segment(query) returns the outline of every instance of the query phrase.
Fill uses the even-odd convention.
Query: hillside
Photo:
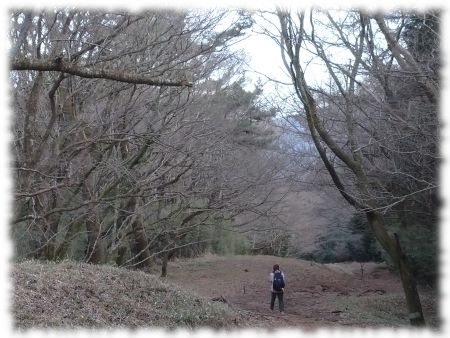
[[[12,275],[14,282],[14,292],[12,312],[16,327],[20,328],[53,327],[65,328],[90,327],[100,328],[123,327],[131,328],[144,327],[166,327],[164,328],[206,326],[214,328],[240,327],[243,323],[239,313],[220,303],[213,303],[201,297],[165,282],[154,276],[142,272],[132,271],[111,267],[69,262],[55,264],[49,263],[43,264],[36,261],[28,261],[14,265]]]
[[[15,285],[13,313],[18,328],[42,327],[165,327],[202,327],[225,328],[260,327],[264,328],[291,327],[310,329],[325,327],[408,327],[408,323],[400,281],[385,265],[369,263],[363,265],[363,274],[359,263],[347,263],[323,265],[301,260],[268,256],[235,256],[223,257],[208,255],[194,259],[178,260],[170,263],[167,281],[146,273],[110,267],[67,262],[56,264],[44,264],[34,261],[30,261],[14,265],[13,274]],[[273,263],[278,263],[286,275],[285,314],[270,311],[269,306],[270,285],[267,279]],[[425,316],[429,326],[436,329],[439,325],[437,313],[437,296],[429,290],[420,290]]]
[[[337,232],[349,221],[353,211],[347,204],[343,203],[341,198],[338,194],[337,189],[322,187],[321,189],[292,192],[288,193],[284,199],[282,212],[280,213],[280,217],[288,227],[292,234],[292,246],[298,250],[298,253],[307,253],[318,249],[321,237],[326,236],[330,224]],[[342,223],[337,224],[337,220]]]

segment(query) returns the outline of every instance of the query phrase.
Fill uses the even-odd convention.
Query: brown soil
[[[213,255],[187,260],[178,260],[169,265],[169,281],[204,297],[218,301],[226,301],[228,305],[240,311],[246,318],[250,326],[261,327],[300,327],[304,329],[311,329],[327,326],[360,327],[399,327],[408,325],[400,280],[385,264],[366,263],[361,267],[360,263],[322,264],[288,258],[281,258],[270,256],[241,256],[219,257]],[[279,264],[286,276],[285,301],[285,314],[280,314],[277,310],[277,303],[274,311],[269,310],[270,294],[270,284],[268,280],[271,268],[275,262]],[[437,327],[436,296],[427,291],[422,291],[424,312],[432,327]]]

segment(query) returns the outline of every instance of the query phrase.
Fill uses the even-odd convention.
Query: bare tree
[[[396,149],[388,150],[389,145],[383,139],[387,135],[377,128],[398,128],[393,137],[397,144],[407,136],[402,128],[416,131],[421,128],[405,116],[400,104],[401,96],[392,93],[392,86],[398,76],[405,76],[404,83],[415,84],[428,99],[423,101],[435,111],[435,104],[439,89],[438,83],[399,41],[401,28],[397,32],[397,38],[387,26],[386,19],[380,14],[372,16],[361,11],[347,11],[344,16],[339,12],[316,11],[291,13],[283,9],[278,9],[277,14],[280,25],[280,43],[284,63],[291,77],[296,95],[301,104],[299,116],[308,130],[317,151],[334,184],[344,199],[351,205],[365,213],[370,228],[379,242],[399,269],[405,294],[411,324],[420,326],[425,323],[415,281],[406,256],[401,247],[398,235],[390,232],[384,216],[386,212],[407,199],[436,189],[434,169],[425,182],[418,172],[403,172],[404,176],[422,184],[411,186],[407,194],[396,197],[381,176],[391,170],[390,156],[398,156]],[[313,87],[309,82],[306,71],[308,59],[313,57],[321,61],[329,76],[329,83]],[[428,138],[431,147],[424,149],[424,158],[437,156],[435,151],[437,123],[433,120]],[[350,53],[348,63],[332,55],[339,49]],[[373,20],[377,23],[381,34],[374,35]],[[376,110],[381,119],[374,118]],[[412,142],[407,146],[418,146]],[[388,159],[380,160],[385,154]],[[392,138],[387,138],[392,146]]]
[[[259,122],[262,118],[255,102],[261,91],[245,92],[240,73],[242,56],[227,49],[252,24],[249,16],[241,11],[214,10],[206,11],[151,11],[135,14],[122,12],[110,13],[62,9],[52,11],[12,13],[11,42],[11,79],[16,113],[14,139],[16,190],[14,232],[18,239],[20,255],[51,259],[70,257],[96,263],[114,263],[121,266],[149,269],[157,255],[163,258],[163,275],[167,274],[167,261],[181,249],[204,250],[203,243],[218,241],[217,233],[205,238],[202,229],[216,226],[232,228],[234,216],[249,210],[269,218],[277,198],[270,198],[276,171],[263,147],[271,137]]]

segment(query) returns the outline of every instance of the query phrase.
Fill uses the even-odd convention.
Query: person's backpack
[[[282,274],[281,271],[276,271],[278,272],[274,272],[273,283],[273,290],[276,291],[282,291],[282,287],[283,289],[285,286],[284,279]]]

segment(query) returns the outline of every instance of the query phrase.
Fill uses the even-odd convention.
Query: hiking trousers
[[[271,294],[271,298],[270,309],[273,310],[274,310],[275,299],[278,297],[278,304],[279,310],[280,312],[284,311],[283,293],[284,292],[272,292]]]

